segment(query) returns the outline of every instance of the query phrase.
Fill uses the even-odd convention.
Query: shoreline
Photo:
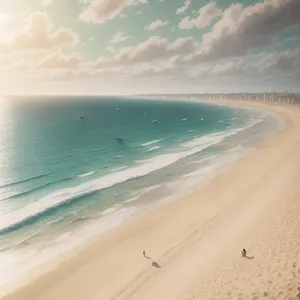
[[[130,193],[123,195],[123,202],[109,201],[113,203],[103,209],[96,207],[95,211],[99,210],[100,218],[92,220],[74,222],[74,227],[59,228],[49,236],[41,234],[41,238],[37,241],[29,239],[28,243],[22,239],[21,247],[17,244],[12,254],[15,259],[9,260],[9,251],[5,251],[1,257],[7,267],[6,278],[0,278],[0,289],[7,284],[13,285],[13,282],[19,282],[21,278],[36,269],[38,274],[43,271],[43,266],[48,264],[54,265],[58,257],[68,257],[70,253],[76,252],[77,247],[83,245],[89,245],[94,241],[98,240],[99,236],[105,232],[120,225],[128,219],[132,219],[138,216],[144,215],[169,201],[173,201],[191,193],[195,188],[199,188],[209,181],[217,174],[224,171],[229,165],[243,156],[249,151],[257,146],[257,142],[263,139],[267,135],[272,135],[275,131],[270,128],[279,128],[276,119],[263,111],[253,110],[232,109],[223,107],[219,110],[231,110],[231,115],[227,121],[235,120],[228,129],[217,130],[202,137],[194,133],[180,141],[178,148],[174,147],[172,153],[181,153],[181,152],[199,145],[201,151],[191,155],[187,153],[184,159],[180,159],[166,168],[159,170],[158,176],[151,174],[137,180],[129,180],[124,190]],[[163,154],[158,153],[153,156],[153,162]],[[208,152],[203,154],[203,148],[208,148]],[[257,138],[253,137],[253,133],[258,132]],[[215,141],[211,139],[216,134]],[[102,198],[109,199],[102,194]],[[140,193],[134,188],[138,187]],[[8,257],[8,262],[6,265],[6,257]],[[232,133],[229,138],[227,133]],[[206,141],[211,140],[211,145]],[[144,185],[145,189],[139,189]],[[235,123],[238,119],[240,124]],[[207,105],[203,105],[205,110]],[[26,237],[26,232],[22,235]],[[48,241],[47,246],[43,246]],[[35,254],[31,255],[35,249]],[[224,133],[226,137],[222,137]]]
[[[119,228],[114,229],[101,237],[89,247],[57,268],[21,289],[2,299],[61,299],[70,298],[74,300],[79,299],[158,299],[160,293],[166,295],[165,299],[173,299],[190,287],[194,279],[193,274],[203,267],[203,259],[196,257],[197,263],[193,264],[190,257],[186,258],[187,254],[193,250],[201,238],[208,239],[214,237],[208,231],[212,228],[218,228],[220,221],[236,203],[232,201],[235,195],[241,193],[255,183],[255,173],[246,178],[237,175],[246,171],[253,171],[253,162],[261,162],[256,172],[262,175],[288,150],[299,135],[299,127],[294,126],[297,119],[287,111],[291,106],[276,106],[240,103],[226,101],[221,104],[243,107],[263,107],[281,114],[287,122],[287,127],[262,143],[257,149],[252,151],[229,167],[226,172],[219,175],[202,188],[182,198],[166,204],[158,209],[142,217],[128,221]],[[144,249],[155,258],[162,268],[158,269],[153,268],[149,262],[143,258],[141,254]],[[187,264],[194,271],[183,280],[179,279],[183,270],[187,270]],[[274,150],[272,155],[265,157],[267,148]],[[212,253],[208,252],[210,257],[210,264],[213,265],[215,260]],[[177,287],[168,292],[171,283],[165,284],[169,280]],[[231,182],[235,182],[235,187],[228,191]],[[286,145],[278,142],[283,139],[287,140]],[[293,112],[299,116],[299,108]],[[199,200],[199,192],[204,199]],[[212,244],[213,249],[220,244]],[[217,104],[214,100],[207,103]],[[218,199],[213,201],[209,199]]]

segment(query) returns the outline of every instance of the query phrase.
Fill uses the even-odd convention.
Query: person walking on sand
[[[247,254],[246,249],[243,248],[242,253],[242,257],[246,257]]]
[[[147,259],[151,259],[152,258],[147,255],[145,249],[143,252],[143,256]]]

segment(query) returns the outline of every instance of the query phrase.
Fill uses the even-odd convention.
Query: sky
[[[109,95],[155,93],[215,93],[281,91],[300,92],[300,0],[218,0],[214,1],[200,0],[0,0],[0,94],[86,94]]]

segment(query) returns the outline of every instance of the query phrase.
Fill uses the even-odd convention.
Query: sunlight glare
[[[0,43],[4,43],[8,41],[9,35],[8,31],[10,30],[12,24],[13,18],[14,17],[10,14],[8,14],[0,13]]]

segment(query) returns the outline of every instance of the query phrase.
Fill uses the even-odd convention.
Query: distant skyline
[[[94,94],[104,95],[163,93],[215,93],[281,91],[300,92],[300,0],[266,0],[262,1],[248,0],[241,1],[223,0],[213,1],[193,0],[0,0],[0,94]]]

